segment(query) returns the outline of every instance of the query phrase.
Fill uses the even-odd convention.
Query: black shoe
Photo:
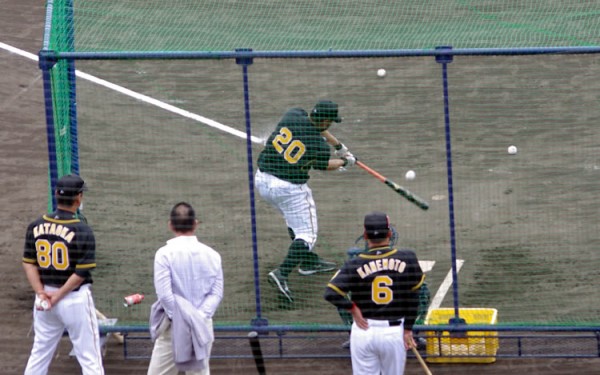
[[[302,275],[306,276],[311,275],[318,273],[327,272],[332,271],[336,269],[336,265],[334,262],[330,262],[319,259],[317,263],[311,264],[301,264],[299,268],[298,267],[298,272]]]
[[[287,278],[282,276],[279,269],[275,269],[268,274],[268,282],[272,285],[278,288],[280,294],[284,296],[289,302],[293,302],[293,298],[290,290],[287,284]]]

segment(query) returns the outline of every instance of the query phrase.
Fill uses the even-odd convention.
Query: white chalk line
[[[433,299],[432,299],[429,307],[429,311],[436,309],[440,307],[443,300],[453,282],[452,269],[449,270],[449,271]],[[465,260],[457,259],[456,264],[456,269],[457,275],[464,263]]]
[[[231,127],[205,117],[166,103],[143,94],[134,91],[108,81],[104,80],[92,75],[76,70],[76,76],[99,85],[146,103],[176,114],[193,120],[243,139],[247,138],[246,133],[235,129]],[[14,47],[4,43],[0,42],[0,48],[31,60],[38,61],[38,56]],[[251,136],[251,142],[259,144],[263,144],[263,140],[255,136]]]

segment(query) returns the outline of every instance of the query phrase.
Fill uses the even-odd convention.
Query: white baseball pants
[[[351,342],[350,346],[351,352],[352,367],[354,375],[371,375],[375,374],[390,375],[400,375],[404,374],[406,359],[406,351],[404,347],[404,331],[403,324],[396,326],[390,326],[387,321],[374,320],[368,319],[369,327],[367,330],[363,330],[353,323],[351,331]]]
[[[283,216],[288,227],[294,231],[295,239],[303,239],[308,245],[311,251],[316,243],[318,228],[316,206],[313,197],[312,191],[307,184],[294,184],[271,175],[257,170],[255,177],[255,185],[260,196],[277,209]]]
[[[34,308],[33,312],[34,318],[34,330],[35,334],[33,347],[25,371],[25,375],[43,375],[47,372],[57,346],[66,329],[73,345],[73,349],[84,375],[104,375],[96,311],[89,284],[80,287],[80,289],[69,293],[48,311],[39,311]],[[55,291],[59,288],[45,286],[46,291]]]

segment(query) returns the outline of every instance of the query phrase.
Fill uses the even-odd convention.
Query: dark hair
[[[170,218],[171,224],[173,228],[176,232],[188,232],[194,229],[194,227],[196,220],[195,212],[192,206],[185,202],[178,202],[172,209],[170,214]]]
[[[62,196],[58,194],[55,195],[57,203],[58,204],[64,206],[72,206],[75,201],[75,200],[77,197],[77,195],[73,196]]]

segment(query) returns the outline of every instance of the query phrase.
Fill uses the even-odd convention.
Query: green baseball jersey
[[[258,160],[258,166],[261,171],[275,176],[283,180],[298,184],[306,183],[310,177],[309,172],[311,168],[318,170],[326,170],[330,157],[330,148],[318,129],[311,122],[306,111],[300,108],[292,108],[286,112],[274,131],[269,137],[263,150],[260,154]]]

